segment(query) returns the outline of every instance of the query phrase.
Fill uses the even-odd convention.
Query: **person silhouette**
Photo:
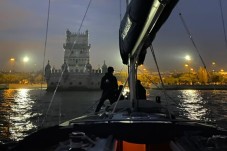
[[[142,85],[140,80],[137,80],[136,83],[136,98],[139,99],[145,99],[146,101],[146,91],[144,87]]]
[[[99,112],[101,108],[105,101],[106,100],[108,99],[109,100],[111,104],[115,102],[115,98],[116,98],[115,96],[118,89],[118,86],[116,77],[113,75],[114,69],[113,67],[108,67],[108,72],[103,76],[101,80],[101,84],[100,87],[102,91],[102,95],[96,108],[95,112]]]

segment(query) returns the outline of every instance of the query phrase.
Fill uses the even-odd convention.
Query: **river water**
[[[68,92],[57,92],[53,98],[53,92],[46,92],[45,90],[37,89],[10,89],[8,90],[0,90],[0,143],[2,142],[14,140],[20,140],[35,130],[42,125],[46,127],[58,124],[65,121],[84,114],[90,111],[94,111],[97,101],[101,95],[101,91],[92,91],[88,92],[84,91],[76,92],[72,91]],[[174,91],[176,90],[167,91],[167,95],[164,95],[162,91],[156,90],[147,90],[149,95],[148,99],[154,100],[155,96],[161,96],[162,104],[167,104],[172,112],[177,116],[195,120],[203,120],[216,123],[219,127],[227,128],[227,91],[207,90],[188,90]]]

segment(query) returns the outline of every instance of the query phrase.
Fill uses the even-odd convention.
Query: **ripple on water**
[[[51,105],[50,104],[52,96],[53,93],[51,93],[41,90],[32,90],[26,89],[14,90],[10,89],[8,90],[0,91],[0,140],[9,139],[16,140],[20,140],[33,131],[35,131],[39,125],[43,122],[44,116],[47,112],[48,107],[50,105],[50,109],[46,117],[45,121],[45,125],[49,126],[57,124],[60,122],[71,119],[84,113],[93,106],[101,96],[101,92],[63,92],[57,93]],[[167,98],[171,110],[178,116],[190,119],[197,120],[216,121],[218,125],[227,128],[227,91],[200,91],[196,90],[172,91],[166,91],[169,97],[165,97],[161,91],[153,90],[149,93],[151,99],[158,95],[162,97],[161,98],[164,105]]]

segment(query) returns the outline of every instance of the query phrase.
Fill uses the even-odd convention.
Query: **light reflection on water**
[[[152,97],[154,101],[155,96],[161,96],[162,104],[168,104],[168,108],[178,117],[180,117],[193,120],[199,120],[209,122],[214,122],[219,126],[225,128],[227,128],[227,90],[178,90],[180,91],[174,90],[170,90],[166,91],[167,96],[166,98],[162,91],[156,90],[152,90],[150,92],[152,101]],[[166,103],[166,99],[167,101],[169,103]]]
[[[0,143],[9,140],[20,140],[32,132],[36,131],[43,121],[46,112],[53,94],[52,92],[46,92],[45,90],[33,89],[11,89],[7,90],[0,90]],[[58,92],[55,97],[43,126],[46,127],[56,125],[67,120],[74,118],[82,114],[94,104],[100,96],[101,92],[91,91],[93,92]],[[61,117],[58,116],[61,115]]]
[[[206,114],[208,109],[204,107],[205,102],[200,93],[200,91],[196,90],[183,90],[181,91],[182,95],[179,95],[179,100],[180,98],[179,105],[180,105],[183,110],[184,108],[185,113],[184,113],[187,118],[194,120],[206,120],[202,118],[206,117]]]
[[[14,90],[10,89],[8,90],[0,91],[0,141],[9,139],[12,140],[18,140],[22,139],[27,135],[36,130],[36,129],[40,124],[46,112],[53,93],[47,92],[45,90],[29,89],[20,89]],[[171,109],[177,116],[181,117],[195,120],[216,121],[219,126],[227,128],[227,91],[205,91],[191,90],[175,91],[174,90],[166,92],[173,99],[168,101]],[[87,92],[58,92],[56,95],[45,122],[45,126],[50,126],[55,125],[59,123],[59,121],[63,122],[81,115],[93,105],[97,102],[101,95],[101,91],[95,92]],[[160,95],[163,103],[165,98],[162,92],[163,91],[153,90],[149,91],[151,100],[154,100],[154,96]],[[59,119],[59,114],[61,116]]]
[[[29,90],[30,91],[29,89],[19,89],[15,95],[14,96],[14,104],[11,106],[12,112],[10,115],[10,121],[12,122],[12,127],[11,125],[10,130],[9,128],[11,134],[10,138],[13,139],[21,139],[21,136],[25,135],[23,133],[24,131],[28,131],[34,128],[36,128],[36,126],[31,123],[30,119],[32,116],[32,112],[31,112],[34,102],[35,101],[30,98]],[[15,124],[13,124],[13,123],[17,123]]]
[[[24,138],[26,136],[25,132],[27,132],[31,130],[34,130],[37,126],[32,123],[31,119],[35,114],[32,113],[32,109],[34,104],[35,99],[31,94],[30,89],[20,89],[16,90],[14,89],[11,89],[2,91],[0,98],[0,109],[1,107],[0,116],[0,130],[1,132],[0,139],[20,140]]]

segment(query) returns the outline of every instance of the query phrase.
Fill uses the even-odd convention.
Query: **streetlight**
[[[10,68],[13,68],[9,71],[12,72],[14,71],[15,62],[15,58],[11,57],[13,58],[10,58],[10,63],[12,67]]]
[[[189,64],[185,64],[185,67],[188,69],[189,75],[190,78],[190,69]]]
[[[191,75],[190,74],[190,70],[193,71],[193,68],[190,68],[189,64],[185,64],[184,66],[186,67],[188,71],[188,75],[192,83]]]
[[[23,59],[24,64],[25,63],[29,61],[29,59],[26,55]]]
[[[191,60],[191,57],[188,55],[186,55],[185,58],[188,62],[189,61]]]
[[[15,61],[15,58],[10,58],[10,61]]]
[[[188,63],[187,66],[189,70],[189,78],[190,76],[190,68],[189,64],[191,60],[191,56],[190,55],[186,55],[185,58],[185,59]]]
[[[212,69],[213,73],[215,72],[215,67],[216,63],[214,62],[212,62],[213,71]]]
[[[25,71],[25,65],[28,61],[29,63],[30,58],[29,60],[29,57],[26,56],[23,58],[24,68]]]

